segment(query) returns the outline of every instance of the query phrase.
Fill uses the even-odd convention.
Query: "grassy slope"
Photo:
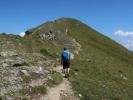
[[[85,100],[98,100],[104,98],[110,99],[113,100],[129,100],[133,99],[133,94],[132,96],[133,90],[133,74],[132,76],[133,70],[133,66],[132,68],[133,60],[132,62],[133,57],[131,53],[126,49],[120,45],[108,38],[98,33],[94,30],[76,20],[72,19],[61,19],[56,23],[61,27],[66,26],[70,30],[69,34],[77,40],[82,46],[82,51],[81,51],[79,56],[77,57],[76,58],[72,65],[72,74],[70,78],[70,80],[72,83],[73,87],[77,92],[82,94],[83,95],[82,99]],[[127,80],[123,78],[126,76]]]
[[[69,78],[76,93],[81,93],[83,97],[80,99],[87,100],[97,100],[106,98],[110,100],[129,100],[133,99],[133,94],[132,96],[133,90],[133,75],[132,77],[133,70],[132,66],[133,62],[132,61],[133,57],[132,53],[128,51],[128,50],[109,38],[100,34],[94,30],[82,23],[76,20],[67,18],[63,18],[59,20],[57,20],[53,23],[48,24],[44,26],[40,26],[45,29],[46,29],[50,26],[59,30],[63,33],[65,33],[67,27],[68,29],[68,36],[71,36],[75,38],[82,46],[82,50],[76,59],[73,61],[72,66],[72,74],[70,78]]]
[[[43,30],[50,28],[54,28],[61,31],[63,33],[65,33],[67,27],[68,31],[68,36],[75,38],[82,46],[82,51],[81,49],[80,53],[72,63],[72,67],[71,76],[69,79],[72,83],[73,88],[77,94],[82,94],[82,100],[98,100],[104,98],[106,98],[110,100],[132,100],[133,98],[133,74],[132,76],[133,70],[132,66],[133,62],[132,60],[133,58],[133,54],[123,47],[110,39],[107,37],[100,34],[94,30],[82,23],[76,20],[67,18],[68,19],[64,18],[57,20],[54,22],[52,22],[38,26]],[[54,50],[60,52],[63,46],[58,44],[54,44],[51,42],[38,40],[37,38],[37,34],[30,39],[30,38],[26,39],[18,37],[15,38],[19,38],[16,42],[21,41],[22,45],[22,47],[18,46],[20,51],[38,51],[42,48],[50,48],[50,50]],[[39,31],[35,31],[38,27],[30,31],[37,33]],[[1,38],[5,37],[4,35],[0,35]]]
[[[14,50],[19,52],[24,51],[29,51],[29,47],[28,49],[30,43],[25,40],[22,40],[24,39],[19,36],[8,34],[0,34],[0,42],[1,48],[0,46],[0,51],[13,51],[11,50],[15,51]]]
[[[0,46],[1,44],[0,49],[0,51],[14,51],[14,50],[18,52],[25,52],[27,53],[38,52],[43,48],[51,48],[49,49],[55,48],[55,51],[59,50],[58,49],[53,43],[46,41],[45,42],[40,40],[39,39],[35,37],[31,38],[21,37],[16,35],[8,34],[0,34]]]
[[[29,39],[25,39],[25,37],[21,37],[16,35],[8,34],[0,34],[0,42],[1,48],[0,46],[0,51],[15,51],[19,53],[20,52],[24,52],[31,53],[39,50],[37,49],[42,47],[44,43],[42,43],[38,40]]]

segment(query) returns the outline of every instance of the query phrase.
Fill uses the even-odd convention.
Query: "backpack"
[[[62,54],[62,59],[65,60],[69,60],[70,58],[70,52],[68,51],[64,51]]]

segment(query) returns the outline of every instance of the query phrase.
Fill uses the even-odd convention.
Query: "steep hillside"
[[[52,22],[48,22],[41,25],[35,28],[26,31],[26,35],[22,38],[18,36],[10,35],[0,35],[1,43],[1,47],[0,51],[2,52],[0,57],[1,60],[3,56],[3,51],[16,51],[22,55],[22,58],[26,59],[25,62],[33,67],[33,65],[37,66],[37,62],[42,61],[47,58],[45,62],[42,62],[45,67],[46,62],[53,61],[47,67],[48,72],[52,65],[60,62],[57,62],[63,47],[68,47],[75,55],[75,59],[71,63],[71,74],[69,78],[68,78],[72,85],[72,87],[76,95],[80,97],[81,100],[133,100],[133,74],[132,76],[133,70],[133,66],[132,68],[133,63],[132,58],[133,60],[133,53],[128,50],[119,44],[107,37],[101,34],[90,27],[79,21],[75,19],[69,18],[62,18]],[[30,60],[33,56],[37,60]],[[48,76],[43,75],[44,78]],[[8,46],[9,43],[12,46]],[[27,52],[30,55],[26,55]],[[21,66],[27,66],[26,64]],[[36,56],[33,55],[36,54]],[[50,75],[52,74],[47,74]]]
[[[111,100],[115,99],[119,100],[123,99],[124,100],[130,100],[133,98],[132,96],[133,82],[133,78],[132,74],[133,70],[132,66],[133,62],[132,60],[133,58],[132,54],[126,49],[117,43],[106,37],[100,34],[87,26],[83,24],[78,21],[71,19],[62,19],[57,22],[63,24],[60,26],[66,25],[70,31],[70,35],[76,39],[81,45],[82,47],[79,56],[78,55],[72,65],[72,72],[73,72],[70,78],[71,83],[72,82],[73,87],[77,92],[82,94],[82,99],[85,100],[107,99]]]
[[[53,39],[50,39],[50,42],[55,42],[62,47],[68,43],[68,41],[65,41],[66,37],[72,38],[76,41],[81,45],[81,49],[80,50],[79,55],[76,55],[75,59],[72,63],[71,69],[71,75],[69,79],[72,83],[73,88],[77,94],[81,94],[81,99],[84,100],[97,100],[101,99],[118,100],[124,99],[122,100],[129,100],[133,99],[132,93],[133,87],[133,75],[132,77],[133,70],[132,66],[133,62],[133,60],[132,62],[133,57],[132,53],[122,46],[109,38],[105,36],[104,36],[81,22],[77,20],[69,18],[61,18],[61,19],[51,22],[44,24],[38,27],[28,31],[26,36],[34,36],[39,38],[43,41],[47,39],[44,31],[48,31],[52,34],[56,34]],[[40,33],[45,35],[43,39],[40,35]],[[71,49],[76,47],[71,47],[71,44],[67,46]],[[58,36],[62,36],[59,39]],[[59,43],[57,42],[60,41]]]
[[[99,50],[103,50],[105,52],[113,54],[113,55],[118,57],[118,56],[125,59],[127,58],[129,60],[128,56],[132,56],[130,52],[125,48],[119,44],[109,38],[105,36],[104,36],[93,29],[77,20],[70,18],[61,18],[61,19],[53,21],[54,22],[48,22],[30,30],[26,31],[26,37],[39,38],[39,39],[44,41],[48,40],[54,42],[58,42],[59,46],[60,45],[68,46],[69,48],[71,47],[73,42],[70,43],[71,40],[74,39],[84,44],[81,46],[92,45],[94,47],[99,48]]]

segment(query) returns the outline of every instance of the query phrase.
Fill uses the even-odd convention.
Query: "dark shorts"
[[[70,61],[68,60],[64,60],[63,63],[63,69],[71,67],[70,66]]]

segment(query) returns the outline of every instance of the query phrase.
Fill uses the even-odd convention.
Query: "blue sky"
[[[133,50],[133,4],[133,0],[0,0],[0,33],[4,32],[8,33],[19,34],[29,29],[39,25],[45,22],[50,21],[57,19],[61,17],[70,17],[78,19],[105,35],[111,38],[130,49],[131,50]]]

